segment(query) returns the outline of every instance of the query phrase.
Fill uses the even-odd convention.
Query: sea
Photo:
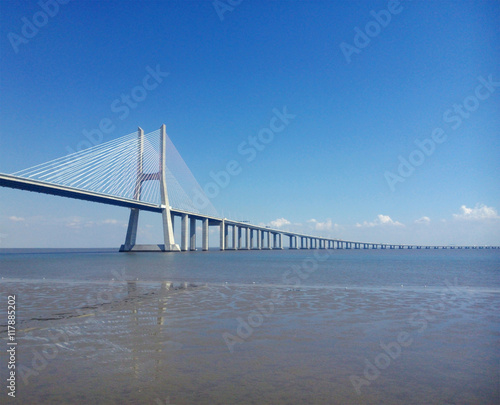
[[[500,250],[320,250],[220,251],[173,253],[118,253],[115,249],[17,250],[0,250],[0,378],[0,403],[19,404],[274,404],[500,404]],[[15,371],[14,398],[12,392],[11,371]]]

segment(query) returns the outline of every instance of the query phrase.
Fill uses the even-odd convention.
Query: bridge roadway
[[[437,246],[359,242],[327,238],[285,231],[238,221],[204,215],[187,211],[171,208],[172,224],[175,224],[175,217],[181,217],[181,251],[196,250],[196,225],[198,220],[202,222],[202,250],[209,250],[209,226],[217,226],[220,230],[220,250],[241,250],[284,249],[283,237],[289,237],[288,249],[498,249],[498,246],[457,246],[441,245]],[[150,203],[59,185],[44,182],[0,173],[0,186],[17,189],[54,195],[117,206],[161,213],[163,206]],[[163,245],[136,245],[131,251],[163,251]]]

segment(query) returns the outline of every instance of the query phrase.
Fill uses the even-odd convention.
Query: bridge
[[[284,250],[284,238],[288,238],[288,249],[497,249],[497,246],[437,246],[362,242],[328,238],[286,231],[220,217],[177,151],[166,132],[166,128],[163,124],[160,129],[145,135],[141,128],[135,133],[11,174],[0,174],[0,186],[106,204],[130,209],[129,221],[124,243],[120,248],[120,252],[137,252],[156,251],[167,252],[196,250],[196,232],[198,221],[202,227],[202,251],[209,250],[210,226],[219,228],[219,250]],[[143,245],[136,243],[140,210],[162,214],[163,244]],[[181,233],[180,247],[174,240],[174,226],[176,217],[180,217]]]

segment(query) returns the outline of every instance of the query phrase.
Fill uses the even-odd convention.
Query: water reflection
[[[188,293],[198,286],[187,282],[175,283],[168,281],[153,284],[134,281],[127,281],[127,294],[123,300],[129,319],[125,324],[129,325],[127,330],[123,332],[127,335],[136,337],[129,340],[131,357],[130,359],[134,377],[138,380],[144,379],[147,375],[149,379],[157,380],[163,377],[161,370],[163,363],[163,355],[164,347],[183,346],[179,343],[175,344],[168,337],[169,314],[168,309],[169,303],[175,294]],[[127,363],[127,359],[122,359],[123,363]]]
[[[186,282],[128,280],[110,287],[103,283],[9,283],[8,287],[23,297],[23,315],[26,319],[20,339],[19,365],[30,367],[35,353],[43,354],[51,343],[50,336],[66,330],[65,343],[50,346],[54,354],[40,374],[31,376],[29,385],[22,386],[23,403],[82,403],[83,392],[96,392],[105,403],[155,403],[155,399],[169,397],[175,404],[212,403],[326,403],[357,403],[359,398],[348,380],[351,375],[363,375],[366,359],[372,361],[381,351],[380,343],[389,344],[402,330],[410,333],[414,343],[387,367],[376,381],[362,388],[367,403],[401,403],[398,395],[387,394],[403,389],[415,396],[412,403],[445,403],[448,399],[442,392],[458,392],[467,381],[475,381],[476,388],[467,391],[472,403],[495,403],[495,387],[487,376],[498,376],[497,363],[485,359],[498,359],[497,345],[499,302],[497,290],[476,288],[473,292],[464,287],[457,287],[458,297],[444,311],[438,305],[443,289],[426,288],[369,288],[324,286],[292,288],[285,286],[254,284],[202,284],[197,286]],[[410,322],[412,313],[427,314],[430,307],[434,317],[424,332]],[[222,337],[224,332],[237,336],[239,326],[245,336],[231,355]],[[257,323],[258,317],[252,317],[263,305],[268,312],[275,289],[285,298],[280,302],[275,301],[272,313]],[[239,318],[253,326],[251,331],[244,329]],[[421,371],[434,377],[431,383]],[[107,297],[95,303],[95,297]]]

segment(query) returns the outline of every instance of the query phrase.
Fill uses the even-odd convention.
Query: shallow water
[[[106,252],[0,254],[0,298],[6,305],[7,295],[17,294],[17,403],[218,404],[330,404],[361,403],[408,404],[499,403],[500,322],[500,255],[493,251],[266,251],[258,252],[202,252],[179,254],[122,254]],[[0,336],[6,348],[6,319],[0,319]],[[0,378],[7,376],[6,356],[0,358]],[[0,402],[8,396],[4,387]]]

